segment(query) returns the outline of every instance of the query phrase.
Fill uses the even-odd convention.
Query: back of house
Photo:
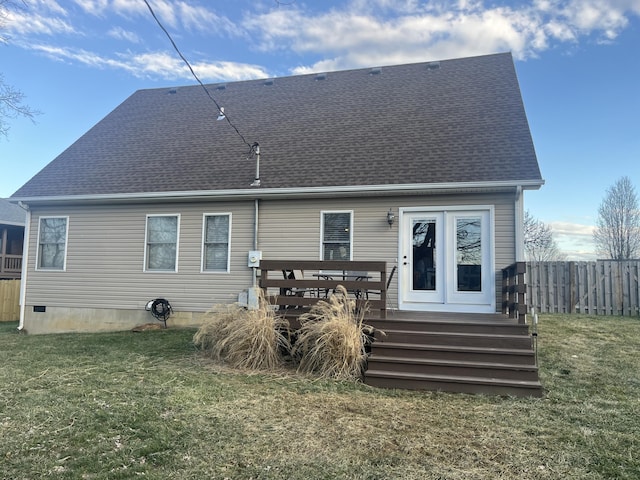
[[[388,305],[399,310],[490,313],[499,310],[501,269],[521,258],[523,192],[543,185],[511,55],[495,55],[210,85],[206,87],[223,111],[219,110],[200,85],[137,91],[17,191],[11,199],[28,207],[21,327],[32,333],[127,329],[150,320],[144,306],[154,298],[167,298],[173,307],[172,325],[195,325],[214,304],[235,302],[256,284],[257,256],[268,260],[381,261],[397,269],[387,292]]]

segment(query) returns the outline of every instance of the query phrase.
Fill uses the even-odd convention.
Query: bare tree
[[[534,261],[555,261],[564,260],[565,256],[560,250],[553,236],[552,228],[533,216],[529,211],[526,211],[524,217],[524,244],[527,260]]]
[[[23,103],[25,97],[23,93],[12,86],[5,83],[4,76],[0,73],[0,137],[7,137],[9,129],[9,124],[7,119],[14,119],[18,117],[25,117],[34,121],[34,117],[40,114],[40,112],[31,108]],[[9,14],[9,9],[22,8],[11,0],[0,0],[0,44],[8,42],[7,36],[3,34],[1,29]]]
[[[594,241],[598,254],[610,259],[621,260],[636,258],[640,255],[640,212],[636,193],[629,177],[623,176],[612,186],[608,188],[605,196],[600,205],[594,235]]]

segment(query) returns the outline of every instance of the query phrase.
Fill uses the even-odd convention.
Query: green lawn
[[[248,374],[213,365],[194,350],[191,330],[31,336],[16,333],[16,323],[0,325],[0,477],[8,479],[61,478],[96,479],[130,478],[177,479],[390,479],[559,479],[640,478],[640,319],[575,316],[542,316],[539,325],[541,380],[547,392],[543,399],[522,399],[435,393],[379,390],[360,384],[338,383],[282,372],[275,374]]]

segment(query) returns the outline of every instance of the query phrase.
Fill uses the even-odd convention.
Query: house
[[[5,280],[20,279],[22,267],[22,260],[26,212],[19,206],[11,203],[4,199],[0,199],[0,280]]]
[[[151,318],[144,308],[151,298],[168,298],[175,312],[170,321],[179,325],[198,324],[200,315],[218,303],[236,302],[242,292],[255,285],[255,254],[267,259],[383,261],[398,268],[387,293],[389,304],[402,311],[496,313],[500,308],[501,270],[522,257],[523,192],[543,185],[511,55],[504,53],[469,58],[207,85],[220,110],[201,86],[149,89],[135,92],[10,197],[28,207],[26,266],[20,327],[31,333],[128,329]]]

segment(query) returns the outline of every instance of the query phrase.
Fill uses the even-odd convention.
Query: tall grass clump
[[[371,327],[363,325],[365,310],[356,311],[356,301],[349,298],[347,290],[339,284],[334,294],[326,301],[320,301],[311,308],[310,312],[301,315],[299,319],[301,324],[292,353],[293,357],[299,359],[298,371],[315,373],[324,377],[348,380],[361,380],[367,357],[365,349],[367,337],[363,329],[372,331]]]
[[[280,367],[284,361],[283,352],[289,352],[291,348],[288,334],[289,326],[287,320],[277,315],[265,299],[260,289],[257,309],[247,309],[238,304],[216,305],[206,314],[206,320],[194,335],[193,340],[195,346],[203,351],[207,356],[237,368],[256,370],[270,370]]]

